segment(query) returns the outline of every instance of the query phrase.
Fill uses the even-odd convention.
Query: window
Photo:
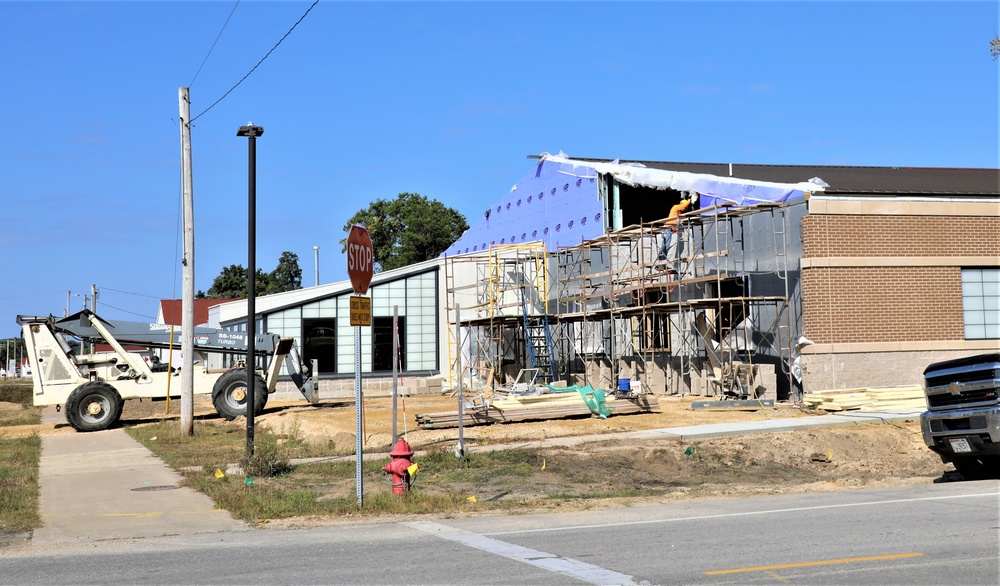
[[[391,371],[393,366],[392,361],[393,337],[393,317],[372,317],[372,371]],[[406,337],[405,317],[400,316],[398,320],[399,357],[398,366],[400,371],[405,371],[405,354],[404,350]]]
[[[307,366],[313,359],[318,360],[318,373],[331,373],[336,372],[336,319],[330,318],[302,319],[303,343],[303,360]]]
[[[962,270],[962,281],[965,339],[1000,339],[1000,268],[967,268]]]

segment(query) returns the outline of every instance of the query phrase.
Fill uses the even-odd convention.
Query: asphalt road
[[[1000,480],[923,485],[901,488],[735,499],[704,499],[659,505],[574,513],[457,519],[410,519],[391,523],[280,531],[262,530],[34,546],[0,552],[0,582],[8,584],[708,584],[1000,584]]]

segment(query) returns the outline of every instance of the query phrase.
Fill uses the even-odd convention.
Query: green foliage
[[[994,39],[989,41],[990,49],[990,54],[995,62],[1000,56],[1000,37],[995,34]]]
[[[294,252],[284,251],[280,257],[276,268],[270,273],[266,273],[261,269],[257,267],[254,285],[257,296],[295,290],[301,288],[302,271],[298,263],[298,257]],[[247,268],[242,265],[234,264],[222,269],[207,292],[199,291],[195,297],[199,298],[226,299],[238,299],[247,297]]]
[[[469,228],[464,216],[452,208],[447,207],[437,200],[431,200],[418,194],[402,193],[394,200],[378,199],[366,208],[355,213],[343,227],[346,234],[355,223],[367,227],[373,246],[376,272],[405,266],[434,258],[459,238]],[[340,241],[346,252],[346,237]]]
[[[244,474],[252,478],[277,476],[289,472],[292,468],[287,458],[283,456],[279,448],[277,436],[271,433],[265,433],[260,436],[254,435],[254,452],[244,464]]]
[[[285,251],[280,256],[277,267],[271,272],[269,276],[266,290],[266,294],[276,293],[300,289],[302,288],[302,271],[299,265],[299,260],[297,254],[289,251]]]
[[[41,526],[41,520],[38,511],[38,496],[39,492],[38,477],[39,462],[41,453],[41,439],[36,434],[26,438],[0,439],[0,532],[18,532],[27,531]]]

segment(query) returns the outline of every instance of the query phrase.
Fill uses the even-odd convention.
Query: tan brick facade
[[[803,218],[803,265],[802,278],[804,335],[817,344],[964,340],[961,280],[962,258],[984,258],[1000,256],[1000,217],[857,215],[808,215]],[[904,260],[912,257],[955,258],[951,266],[921,266]],[[826,267],[817,259],[838,259]],[[856,264],[844,259],[860,259]]]
[[[961,340],[964,336],[960,267],[817,267],[803,270],[802,278],[804,331],[807,338],[818,344],[888,342],[919,340]]]
[[[802,221],[803,256],[801,278],[803,335],[814,343],[802,350],[803,388],[807,391],[836,388],[919,384],[922,370],[929,362],[987,351],[999,343],[995,340],[966,340],[962,302],[962,268],[1000,265],[1000,208],[977,203],[899,201],[889,202],[826,201],[810,209]]]
[[[1000,256],[1000,217],[939,216],[845,215],[807,215],[802,220],[804,258],[838,257],[975,256]]]

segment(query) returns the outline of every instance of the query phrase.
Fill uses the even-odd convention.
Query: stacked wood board
[[[547,394],[527,396],[510,396],[495,401],[487,407],[467,407],[463,414],[463,426],[468,426],[525,421],[554,419],[594,415],[579,393],[547,393]],[[653,411],[660,408],[654,395],[641,395],[637,397],[625,398],[615,398],[608,396],[604,403],[611,416]],[[459,415],[457,411],[417,414],[416,419],[418,427],[425,429],[436,429],[457,427]]]
[[[858,410],[863,411],[877,411],[897,409],[926,408],[926,403],[922,387],[918,385],[892,387],[868,387],[848,389],[828,390],[804,393],[804,402],[807,406],[817,409],[831,411]]]

